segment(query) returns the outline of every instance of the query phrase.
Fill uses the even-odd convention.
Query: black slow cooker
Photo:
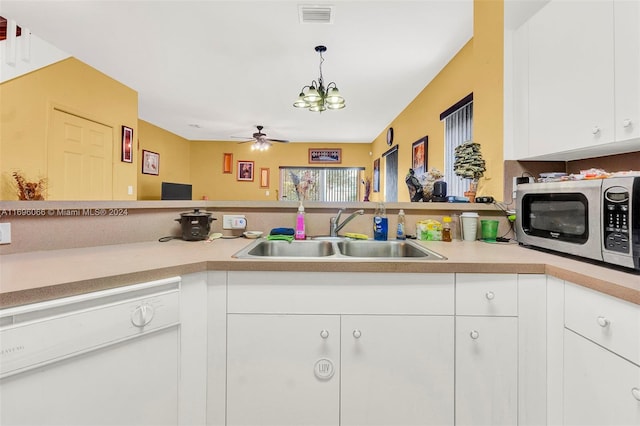
[[[211,212],[203,211],[201,212],[198,208],[191,212],[185,212],[180,214],[181,217],[175,220],[181,224],[182,234],[182,239],[188,241],[204,240],[208,238],[211,227],[211,223],[214,219]]]

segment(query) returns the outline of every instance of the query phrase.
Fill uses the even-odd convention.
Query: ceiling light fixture
[[[304,86],[293,106],[299,108],[307,108],[311,111],[316,112],[321,112],[327,109],[341,109],[345,107],[345,101],[339,91],[335,82],[330,82],[325,88],[322,73],[322,63],[324,62],[323,53],[328,49],[324,46],[320,45],[315,47],[315,51],[319,53],[321,61],[319,66],[320,74],[318,81],[312,80],[311,86]]]
[[[251,150],[253,151],[255,150],[260,151],[264,151],[268,150],[271,146],[272,145],[268,140],[261,138],[258,139],[257,138],[253,144],[252,143]]]

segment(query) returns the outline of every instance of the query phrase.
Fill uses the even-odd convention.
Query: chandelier
[[[324,46],[320,45],[315,47],[315,51],[319,53],[321,61],[319,66],[320,74],[318,81],[312,80],[311,85],[303,87],[298,97],[293,106],[299,108],[307,108],[311,111],[316,112],[321,112],[327,109],[341,109],[345,107],[345,101],[339,91],[335,82],[330,82],[325,88],[322,73],[322,63],[324,62],[323,53],[328,49]]]

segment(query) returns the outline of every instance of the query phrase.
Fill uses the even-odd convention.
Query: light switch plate
[[[247,222],[245,215],[223,215],[223,229],[246,229]]]
[[[0,223],[0,244],[10,244],[11,242],[11,224],[9,223]]]

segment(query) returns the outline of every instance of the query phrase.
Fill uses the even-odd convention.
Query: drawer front
[[[378,273],[328,273],[253,271],[229,271],[228,276],[228,313],[276,313],[373,314],[454,315],[454,274]]]
[[[456,275],[456,315],[504,316],[518,316],[518,295],[517,274],[466,274],[460,273]]]
[[[565,326],[579,334],[601,345],[615,353],[635,363],[640,365],[640,306],[569,282],[565,282]]]

